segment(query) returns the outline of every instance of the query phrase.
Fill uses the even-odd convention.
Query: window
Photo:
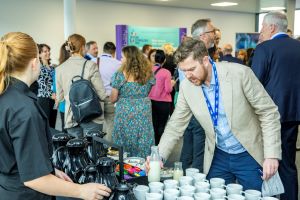
[[[261,13],[259,14],[258,25],[258,31],[259,33],[262,27],[262,24],[264,16],[268,13]]]
[[[295,12],[294,27],[294,36],[300,36],[300,10],[296,10]]]

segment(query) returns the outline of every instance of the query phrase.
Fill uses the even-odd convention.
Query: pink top
[[[156,81],[155,85],[152,88],[149,94],[149,98],[152,100],[166,102],[172,102],[172,98],[170,93],[172,92],[171,77],[171,73],[166,69],[163,68],[159,70],[155,76],[156,80]],[[152,71],[154,72],[158,67],[159,66],[153,66]]]

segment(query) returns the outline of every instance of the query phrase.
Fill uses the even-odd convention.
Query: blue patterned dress
[[[154,78],[151,79],[144,85],[134,82],[127,82],[122,72],[117,71],[113,76],[111,86],[119,91],[119,98],[116,105],[115,115],[114,122],[114,127],[113,131],[112,136],[114,142],[119,145],[123,145],[126,152],[129,152],[130,156],[135,156],[145,158],[150,154],[151,150],[151,146],[154,145],[154,133],[152,121],[151,100],[147,97],[150,91],[152,86],[155,82]]]

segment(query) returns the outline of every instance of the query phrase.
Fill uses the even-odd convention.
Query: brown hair
[[[176,64],[177,64],[183,61],[189,57],[191,55],[193,55],[193,59],[196,60],[197,60],[201,63],[202,63],[202,59],[204,56],[208,56],[208,52],[205,45],[201,40],[189,39],[182,42],[176,51],[174,55],[174,60]]]
[[[244,56],[244,59],[242,60],[244,64],[247,64],[248,60],[248,58],[247,51],[244,49],[240,49],[238,52],[237,58],[238,57],[240,60],[239,55],[240,54]]]
[[[157,51],[157,49],[151,49],[149,52],[148,56],[147,57],[150,62],[151,60],[151,54]]]
[[[122,71],[126,73],[126,78],[127,80],[129,76],[133,76],[134,80],[139,83],[143,85],[151,78],[152,74],[152,68],[150,63],[147,59],[140,51],[136,46],[127,46],[122,49],[122,52],[126,59],[126,62],[121,65],[120,71]]]
[[[45,44],[38,44],[38,48],[39,52],[40,55],[42,51],[45,46],[50,52],[51,49],[49,45]],[[52,64],[51,63],[51,61],[50,63],[51,59],[48,60],[48,65]],[[39,58],[41,63],[43,64],[43,63],[40,57]]]
[[[78,34],[73,34],[69,36],[67,42],[68,46],[67,44],[67,49],[70,53],[74,54],[72,53],[79,53],[83,56],[84,56],[82,50],[84,49],[81,49],[85,46],[86,42],[85,38],[82,36]]]
[[[89,50],[91,46],[92,45],[97,43],[94,41],[90,41],[88,42],[87,42],[85,46],[87,50]]]
[[[15,72],[21,72],[25,71],[27,66],[31,59],[36,58],[38,53],[37,46],[32,37],[24,33],[18,32],[12,32],[3,36],[0,41],[0,95],[4,92],[8,86],[9,82],[9,75]]]
[[[66,61],[70,56],[71,56],[69,50],[68,52],[66,48],[68,44],[66,41],[65,43],[63,43],[60,49],[59,58],[59,65]]]
[[[143,45],[142,50],[143,53],[147,53],[145,52],[148,51],[151,47],[152,49],[152,45],[148,44],[144,44],[146,45]]]

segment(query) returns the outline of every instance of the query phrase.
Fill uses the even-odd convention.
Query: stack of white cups
[[[243,186],[235,183],[231,184],[225,185],[225,180],[221,178],[212,178],[208,181],[206,178],[206,174],[200,173],[198,169],[194,168],[187,168],[186,171],[186,176],[180,177],[179,181],[171,179],[163,181],[163,183],[159,182],[153,182],[149,183],[149,187],[144,185],[139,185],[133,189],[135,196],[138,200],[195,200],[225,200],[223,199],[232,200],[278,200],[277,198],[271,197],[261,197],[261,192],[256,190],[249,190],[243,191]]]

